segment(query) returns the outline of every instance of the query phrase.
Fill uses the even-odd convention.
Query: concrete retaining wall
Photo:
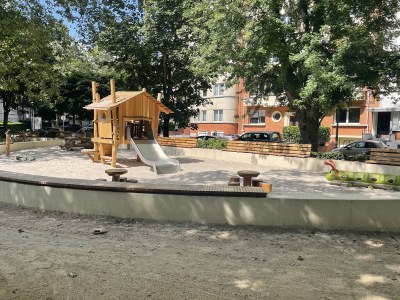
[[[286,195],[268,196],[264,198],[250,198],[242,197],[174,195],[104,191],[96,190],[94,186],[88,186],[87,190],[39,185],[33,185],[15,182],[0,181],[0,201],[39,209],[130,218],[149,219],[153,220],[182,221],[239,225],[256,225],[307,228],[363,230],[378,231],[400,231],[400,201],[394,197],[376,199],[360,200],[356,196],[335,198],[331,196],[317,195],[304,195],[300,198]],[[63,182],[68,184],[68,178]]]
[[[25,149],[39,148],[46,147],[59,146],[63,144],[65,140],[61,139],[53,139],[51,140],[44,140],[34,141],[24,142],[12,143],[10,146],[11,150],[11,154],[14,151],[27,150]],[[0,153],[5,153],[6,148],[6,144],[0,144]]]
[[[302,158],[255,154],[224,151],[211,149],[193,148],[182,148],[162,146],[163,149],[167,155],[192,157],[197,158],[211,159],[230,162],[239,162],[282,169],[290,169],[314,171],[323,171],[328,172],[331,168],[323,164],[325,160],[314,158]],[[361,162],[335,160],[334,162],[339,170],[343,170],[357,172],[365,172],[400,175],[400,166],[379,165],[375,164],[368,164]]]

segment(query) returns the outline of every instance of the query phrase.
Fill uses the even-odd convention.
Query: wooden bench
[[[395,149],[379,148],[372,148],[371,151],[370,155],[370,159],[365,162],[367,163],[374,164],[378,164],[391,165],[400,166],[400,150]]]
[[[197,139],[193,138],[169,138],[159,137],[157,140],[160,145],[163,146],[179,147],[184,148],[195,148],[197,145]]]
[[[310,157],[311,148],[311,144],[296,144],[282,143],[260,142],[231,141],[229,141],[227,147],[224,151],[237,152],[251,153],[269,155],[283,156],[298,157]]]

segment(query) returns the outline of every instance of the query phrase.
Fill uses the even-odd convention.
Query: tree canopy
[[[318,140],[318,128],[323,117],[330,114],[334,107],[354,99],[354,92],[359,88],[368,87],[376,93],[390,92],[399,75],[399,48],[393,44],[393,36],[399,36],[399,20],[395,15],[400,9],[398,1],[357,0],[321,1],[309,0],[236,0],[192,1],[188,0],[186,14],[196,25],[192,33],[197,37],[195,61],[196,70],[200,72],[208,72],[213,69],[223,69],[234,78],[243,78],[246,92],[261,98],[271,94],[276,95],[282,104],[286,105],[298,115],[302,143],[311,143],[316,150]]]
[[[43,10],[42,6],[36,1],[23,2],[15,1],[6,1],[6,4],[0,6],[0,97],[3,102],[4,114],[4,126],[7,130],[8,116],[10,110],[19,106],[31,106],[31,102],[42,101],[49,101],[49,99],[56,96],[58,91],[58,74],[56,68],[57,56],[63,47],[62,45],[65,34],[65,29]]]
[[[163,116],[164,121],[163,126],[164,135],[168,136],[168,125],[171,117],[181,127],[189,126],[189,117],[198,114],[194,107],[201,104],[205,101],[199,94],[200,90],[209,88],[210,82],[209,76],[204,74],[197,75],[191,67],[192,56],[191,52],[192,36],[189,27],[191,21],[183,16],[184,9],[183,2],[178,0],[142,1],[114,1],[111,5],[109,1],[88,1],[88,5],[84,7],[80,6],[80,2],[76,1],[75,6],[69,3],[69,7],[74,8],[84,17],[80,23],[89,33],[88,40],[93,42],[112,57],[110,64],[120,76],[121,84],[117,82],[117,86],[129,89],[137,89],[146,88],[151,94],[163,93],[162,102],[175,113]]]

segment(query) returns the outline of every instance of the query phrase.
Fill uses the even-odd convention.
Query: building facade
[[[192,118],[191,122],[199,125],[197,130],[186,129],[184,133],[188,136],[214,135],[221,136],[232,134],[240,134],[253,131],[279,131],[283,137],[283,126],[298,126],[296,115],[286,107],[279,104],[275,96],[270,96],[255,101],[253,97],[246,92],[242,82],[230,88],[225,88],[224,79],[222,75],[212,89],[201,92],[203,97],[210,100],[210,104],[196,108],[200,111],[196,118]],[[377,99],[373,97],[371,91],[364,89],[359,91],[354,100],[347,107],[334,110],[321,121],[321,125],[329,127],[332,136],[325,149],[330,150],[337,146],[343,146],[353,141],[361,139],[379,139],[384,141],[392,148],[400,148],[400,94],[396,93]]]
[[[183,134],[193,136],[211,135],[218,136],[224,136],[230,134],[237,134],[238,130],[238,117],[237,119],[238,111],[238,100],[237,85],[228,88],[225,84],[225,77],[221,75],[211,89],[200,91],[202,97],[208,99],[209,103],[203,106],[197,107],[198,115],[191,118],[190,122],[196,124],[198,128],[196,130],[186,129]]]

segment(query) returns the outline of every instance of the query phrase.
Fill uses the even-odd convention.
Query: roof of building
[[[144,91],[119,91],[115,93],[116,95],[116,102],[112,104],[112,99],[111,94],[99,101],[101,102],[95,102],[85,106],[84,108],[90,110],[109,110],[122,104],[128,101],[133,100],[140,95],[144,95],[148,98],[152,100],[159,107],[160,111],[168,114],[173,112],[171,110],[159,101],[158,101],[148,93]]]

